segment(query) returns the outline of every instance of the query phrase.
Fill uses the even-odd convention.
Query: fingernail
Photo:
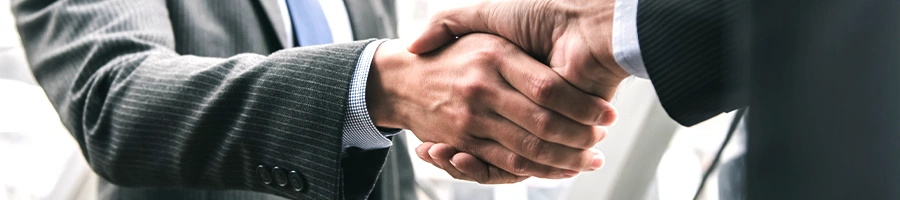
[[[461,169],[460,168],[456,163],[451,160],[448,162],[456,169],[464,174],[466,174],[466,171],[464,171]]]
[[[441,165],[437,158],[434,155],[433,156],[429,150],[428,154],[434,162],[432,163],[435,165],[439,168],[444,169],[444,166]]]
[[[426,159],[425,155],[421,154],[417,152],[416,154],[420,159],[425,160],[426,160]],[[428,156],[430,156],[429,154]]]
[[[604,156],[602,154],[598,154],[593,156],[590,168],[592,171],[600,169],[602,167],[603,163]]]
[[[601,114],[598,118],[597,122],[595,123],[598,125],[603,125],[607,120],[607,118],[613,113],[610,111],[606,111],[602,113]]]

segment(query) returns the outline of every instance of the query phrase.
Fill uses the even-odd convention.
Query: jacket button
[[[265,184],[270,184],[272,181],[272,177],[268,170],[267,171],[263,165],[258,165],[257,169],[256,170],[257,174],[258,174]]]
[[[287,177],[283,170],[276,166],[272,170],[272,175],[274,179],[275,183],[276,183],[280,186],[286,186],[288,182]]]
[[[300,192],[305,192],[307,187],[307,184],[305,178],[295,171],[290,171],[289,176],[290,182],[294,190]]]

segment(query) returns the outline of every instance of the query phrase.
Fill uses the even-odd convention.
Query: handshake
[[[606,136],[608,127],[615,122],[617,114],[609,102],[621,81],[630,75],[618,65],[612,50],[612,25],[614,0],[588,1],[532,1],[491,1],[439,13],[433,19],[422,36],[409,45],[396,41],[387,41],[376,51],[366,90],[368,109],[374,124],[379,127],[409,129],[424,143],[415,149],[420,158],[446,171],[454,178],[488,184],[513,183],[532,177],[557,179],[573,177],[583,171],[600,169],[604,162],[604,155],[592,147]]]

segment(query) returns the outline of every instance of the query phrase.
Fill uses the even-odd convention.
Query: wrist
[[[588,42],[591,55],[600,67],[595,71],[593,77],[599,77],[595,81],[595,88],[589,92],[603,91],[606,93],[594,93],[607,100],[610,100],[621,82],[630,75],[617,61],[615,55],[613,41],[613,36],[616,0],[593,0],[588,3],[582,2],[579,0],[573,0],[579,2],[579,4],[584,6],[578,7],[577,15],[580,16],[576,26],[580,28],[587,38],[596,38],[595,42]]]
[[[403,88],[404,77],[401,71],[409,65],[412,56],[398,40],[388,40],[379,46],[374,55],[369,72],[366,91],[366,101],[368,112],[373,123],[376,127],[407,129],[404,118],[405,116],[402,111],[402,107],[398,106],[396,97],[398,92]]]

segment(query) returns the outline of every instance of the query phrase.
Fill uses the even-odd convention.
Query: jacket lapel
[[[282,48],[286,48],[294,46],[292,44],[288,44],[286,33],[282,16],[281,9],[278,1],[285,1],[283,0],[258,0],[269,21],[271,26],[274,30],[277,36]]]

